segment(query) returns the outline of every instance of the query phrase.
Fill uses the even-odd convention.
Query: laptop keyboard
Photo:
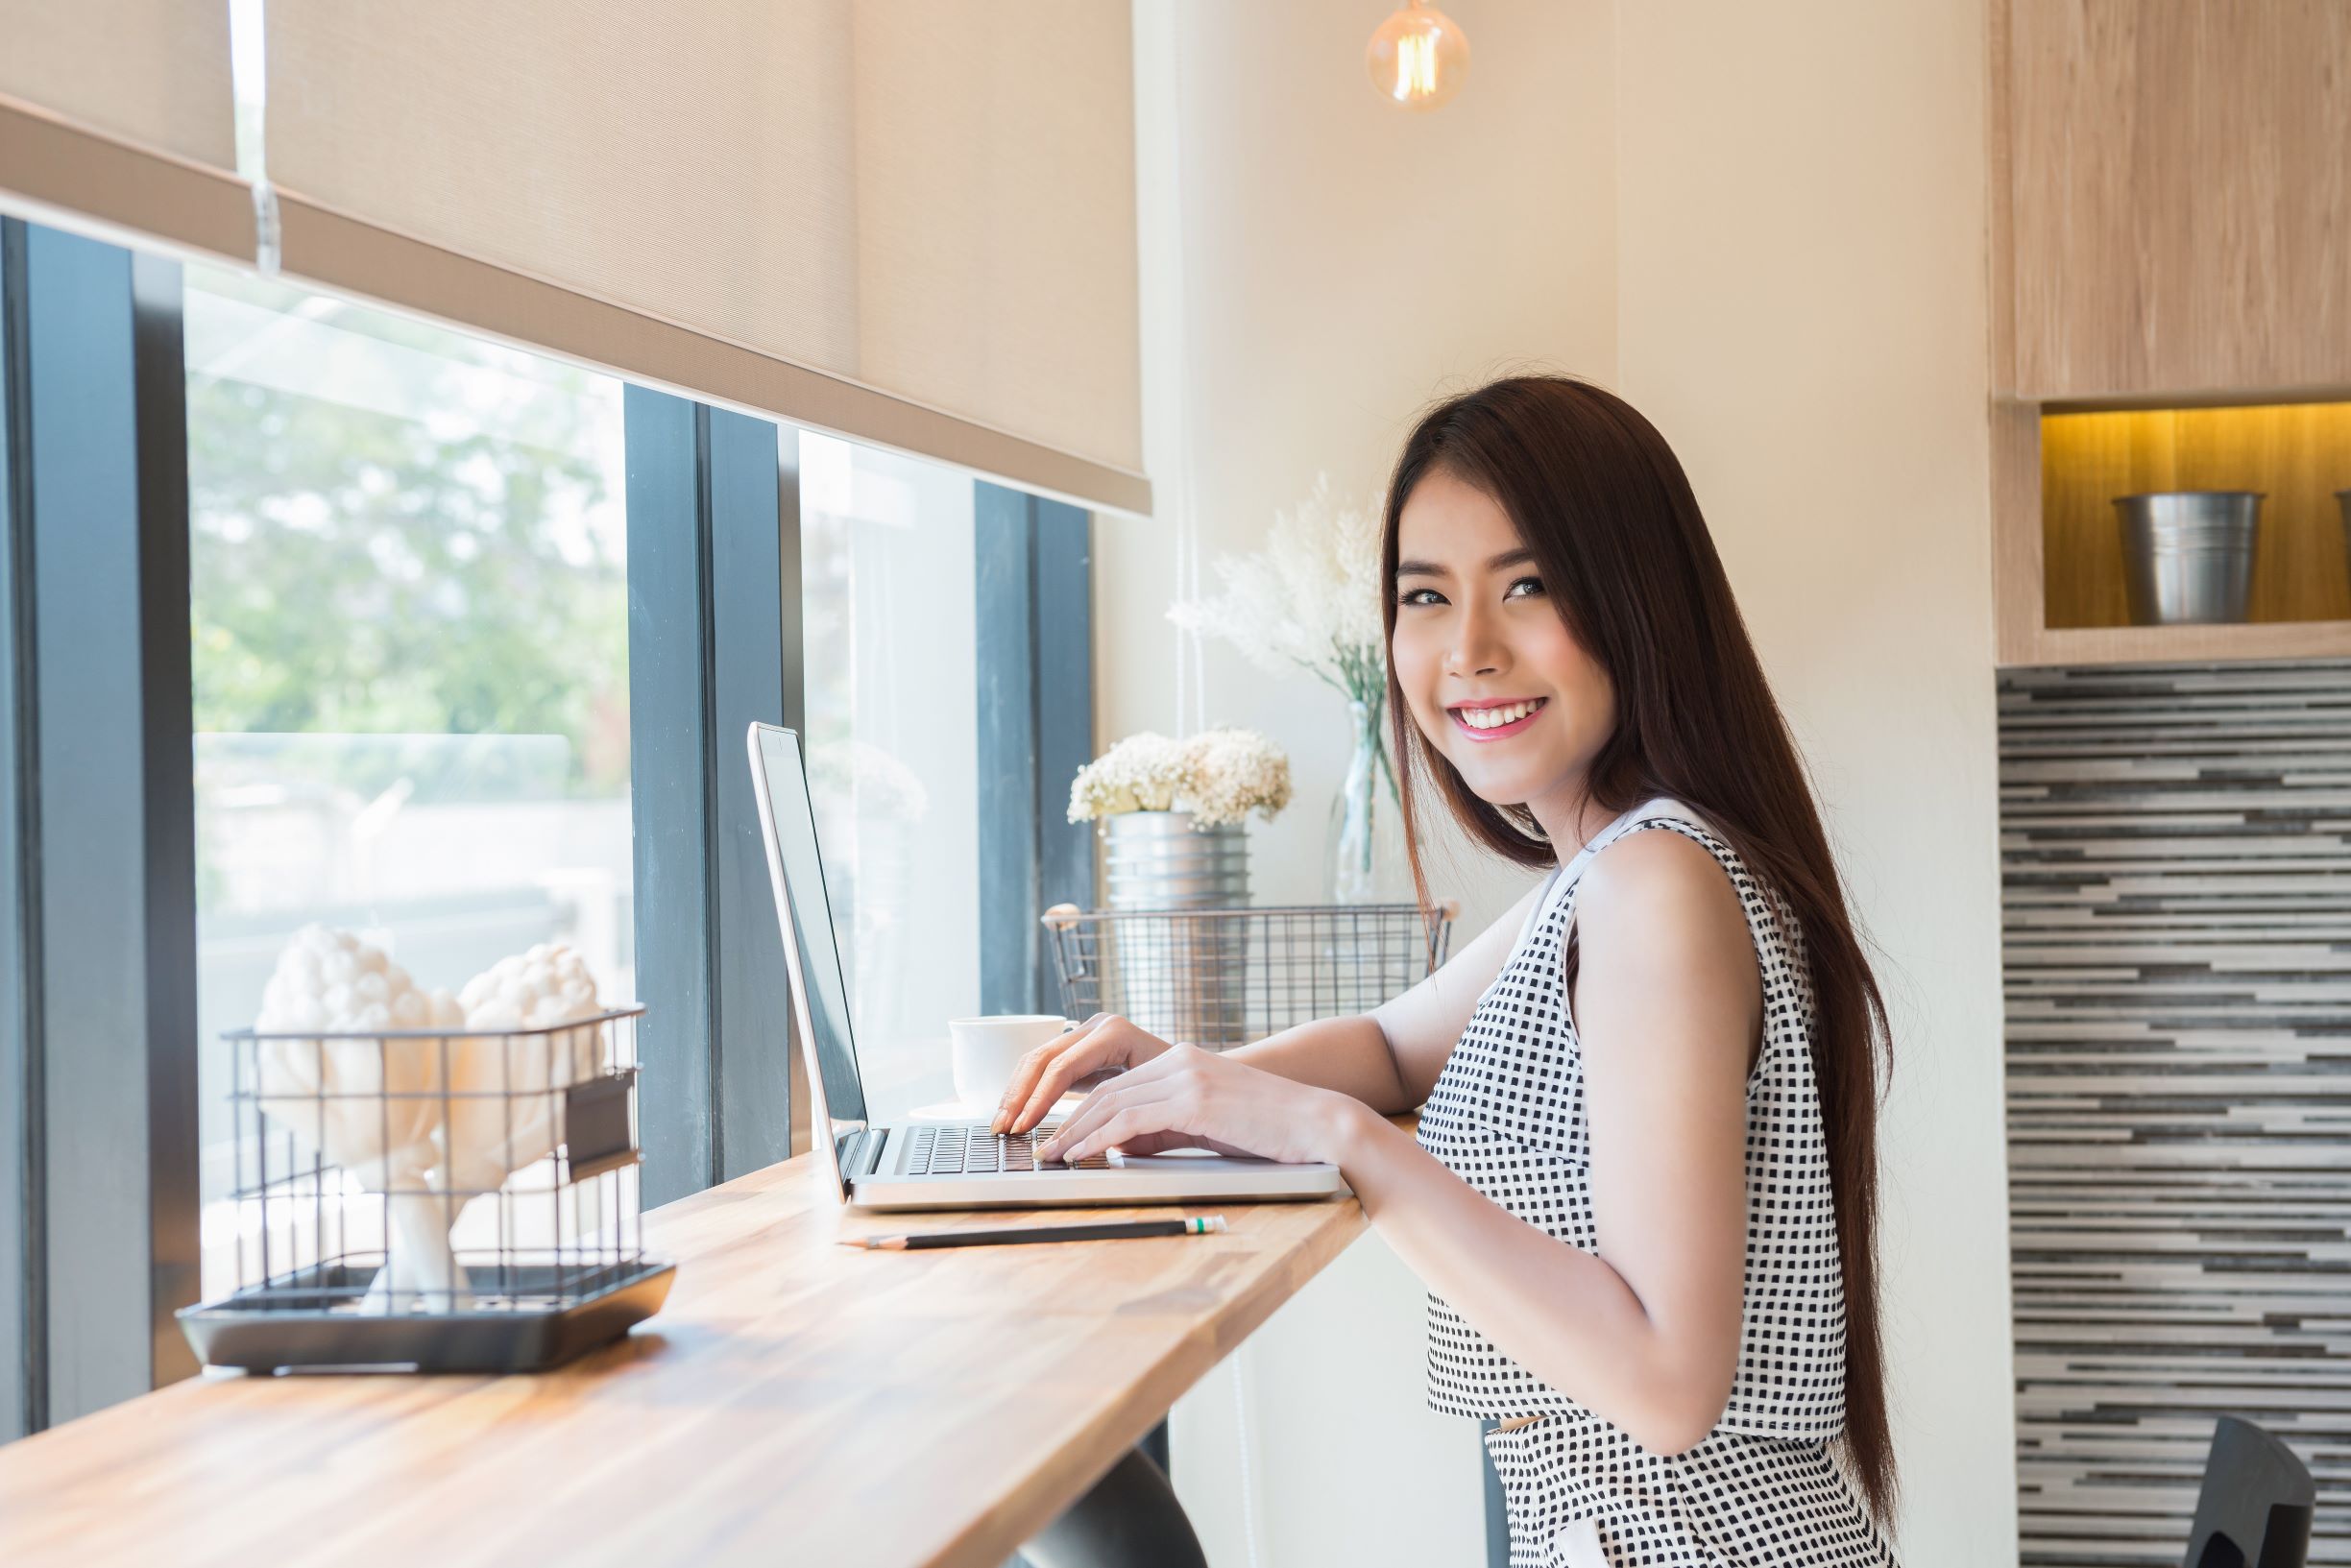
[[[1038,1169],[1033,1148],[1050,1140],[1059,1123],[1048,1122],[1022,1135],[995,1136],[984,1123],[941,1126],[926,1124],[908,1129],[912,1141],[905,1169],[908,1174],[1030,1173]],[[1043,1168],[1049,1170],[1108,1169],[1107,1157],[1097,1153],[1070,1166],[1048,1161]]]

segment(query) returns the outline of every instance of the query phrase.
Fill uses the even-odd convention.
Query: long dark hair
[[[1511,517],[1569,632],[1612,678],[1617,725],[1593,760],[1588,788],[1596,807],[1615,812],[1662,795],[1692,806],[1793,910],[1810,967],[1816,1011],[1810,1053],[1824,1118],[1842,1267],[1846,1339],[1844,1459],[1877,1515],[1888,1518],[1897,1486],[1883,1378],[1876,1252],[1876,1121],[1879,1070],[1891,1057],[1885,1004],[1854,930],[1805,769],[1756,655],[1690,485],[1664,439],[1642,416],[1611,393],[1565,376],[1507,377],[1440,403],[1422,418],[1405,443],[1387,490],[1382,544],[1385,628],[1394,644],[1399,514],[1418,483],[1438,468],[1489,495]],[[1414,784],[1423,772],[1470,835],[1502,856],[1534,868],[1559,859],[1527,808],[1482,801],[1413,723],[1391,656],[1388,693],[1414,877],[1426,903]]]

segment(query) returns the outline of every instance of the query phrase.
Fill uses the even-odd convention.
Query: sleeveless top
[[[1515,1565],[1740,1564],[1789,1561],[1801,1542],[1806,1563],[1891,1565],[1894,1559],[1826,1444],[1843,1431],[1845,1309],[1828,1152],[1809,1049],[1815,1004],[1800,929],[1791,911],[1692,810],[1660,799],[1622,814],[1550,879],[1420,1112],[1418,1142],[1488,1198],[1565,1243],[1606,1257],[1594,1216],[1580,1048],[1566,1000],[1564,958],[1582,873],[1597,854],[1634,831],[1673,830],[1707,849],[1730,878],[1746,915],[1763,983],[1763,1037],[1747,1087],[1747,1238],[1738,1366],[1724,1414],[1709,1436],[1683,1455],[1658,1456],[1507,1357],[1437,1294],[1428,1300],[1429,1405],[1439,1412],[1495,1419],[1539,1418],[1487,1439],[1509,1499]]]

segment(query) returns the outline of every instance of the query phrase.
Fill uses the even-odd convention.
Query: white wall
[[[1863,921],[1884,951],[1903,1055],[1886,1124],[1888,1306],[1907,1495],[1903,1549],[1911,1568],[2014,1560],[2001,1138],[1985,414],[1981,0],[1894,7],[1828,0],[1800,9],[1594,0],[1452,0],[1477,53],[1469,88],[1435,116],[1408,116],[1377,100],[1364,79],[1361,47],[1386,8],[1331,0],[1136,0],[1148,461],[1161,502],[1152,523],[1101,522],[1097,537],[1098,736],[1177,729],[1177,640],[1163,619],[1187,526],[1204,557],[1245,548],[1326,469],[1336,489],[1374,496],[1403,435],[1428,399],[1515,368],[1566,370],[1621,389],[1657,421],[1689,468],[1773,679],[1812,760]],[[1421,1408],[1420,1287],[1374,1237],[1357,1245],[1176,1408],[1176,1484],[1218,1566],[1483,1562],[1480,1457],[1472,1429]],[[1347,747],[1342,709],[1320,686],[1271,680],[1217,646],[1204,650],[1204,717],[1263,728],[1292,751],[1299,800],[1283,821],[1251,830],[1259,900],[1317,898],[1324,813]],[[1524,878],[1467,866],[1438,880],[1480,919],[1500,910]],[[1235,1383],[1248,1412],[1246,1509]]]
[[[1101,522],[1096,535],[1098,734],[1104,743],[1142,728],[1176,733],[1176,636],[1163,618],[1176,577],[1177,529],[1195,527],[1202,557],[1254,548],[1276,509],[1295,504],[1326,470],[1335,491],[1376,498],[1401,438],[1428,399],[1522,366],[1612,377],[1615,344],[1610,5],[1589,0],[1450,0],[1477,50],[1474,89],[1435,116],[1411,116],[1380,101],[1366,80],[1362,50],[1386,9],[1330,0],[1136,0],[1147,462],[1159,496],[1152,523]],[[1176,1408],[1172,1430],[1176,1484],[1217,1566],[1484,1562],[1481,1456],[1473,1427],[1424,1409],[1421,1288],[1375,1237],[1359,1243]],[[1324,821],[1350,742],[1338,697],[1307,679],[1271,681],[1224,647],[1204,649],[1204,718],[1264,729],[1291,752],[1297,800],[1281,821],[1250,830],[1257,901],[1320,901]],[[1528,878],[1467,860],[1431,869],[1436,889],[1464,899],[1466,927],[1499,914]],[[1247,1398],[1256,1554],[1245,1529],[1234,1379]]]
[[[1176,732],[1175,634],[1163,618],[1176,583],[1176,531],[1189,519],[1204,558],[1254,548],[1276,511],[1301,500],[1323,470],[1337,493],[1376,499],[1401,439],[1427,400],[1522,366],[1607,376],[1613,373],[1615,276],[1610,99],[1611,7],[1586,0],[1538,6],[1462,0],[1450,9],[1477,42],[1476,89],[1433,116],[1410,116],[1379,99],[1365,76],[1363,47],[1384,12],[1342,0],[1136,0],[1147,460],[1159,503],[1152,523],[1103,521],[1097,543],[1098,727],[1104,743],[1141,728]],[[1269,679],[1221,644],[1205,648],[1205,721],[1259,727],[1290,750],[1298,797],[1282,821],[1252,830],[1252,878],[1259,901],[1317,898],[1326,815],[1351,742],[1343,702],[1310,678]],[[1479,912],[1506,907],[1511,878],[1452,885]]]
[[[1905,1469],[1904,1562],[1914,1568],[2016,1560],[2002,1089],[1987,416],[1984,20],[1980,0],[1810,0],[1796,8],[1710,3],[1624,6],[1618,57],[1620,390],[1658,424],[1685,463],[1773,683],[1811,763],[1855,907],[1881,953],[1878,971],[1895,1014],[1897,1072],[1881,1132],[1886,1315],[1899,1458]]]

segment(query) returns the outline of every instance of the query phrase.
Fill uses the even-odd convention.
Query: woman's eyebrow
[[[1499,571],[1511,567],[1527,563],[1535,559],[1533,550],[1524,546],[1520,546],[1491,557],[1485,565],[1488,571]],[[1438,563],[1407,560],[1397,563],[1396,576],[1418,575],[1441,577],[1449,575],[1448,569]]]

